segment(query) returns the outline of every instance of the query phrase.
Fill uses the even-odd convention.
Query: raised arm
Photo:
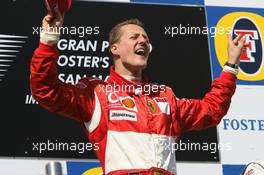
[[[31,71],[30,78],[30,84],[33,97],[38,101],[41,106],[50,111],[61,115],[69,117],[76,120],[80,122],[90,120],[90,116],[92,115],[94,106],[94,85],[86,80],[81,81],[76,85],[65,84],[58,79],[57,68],[57,61],[59,54],[56,45],[59,39],[58,29],[63,23],[63,15],[60,14],[60,12],[56,12],[56,14],[49,14],[43,18],[42,24],[43,30],[40,36],[40,43],[38,47],[35,51],[31,61],[30,70]]]
[[[231,102],[231,98],[235,91],[236,85],[236,76],[238,72],[239,59],[245,42],[241,35],[237,36],[233,41],[230,35],[228,35],[228,53],[229,57],[221,75],[212,82],[211,91],[207,92],[203,99],[179,99],[175,97],[176,96],[171,97],[176,110],[174,112],[174,116],[179,123],[182,131],[197,130],[203,129],[217,125],[228,111]]]

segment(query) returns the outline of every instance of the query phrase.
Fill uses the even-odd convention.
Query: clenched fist
[[[59,27],[62,27],[64,19],[63,15],[58,11],[55,12],[57,13],[52,14],[50,13],[45,16],[42,21],[42,29],[45,31],[43,32],[50,33],[59,33]]]
[[[40,42],[44,44],[50,45],[54,45],[55,44],[59,41],[60,35],[60,27],[62,27],[64,19],[63,15],[58,11],[58,10],[54,12],[56,13],[49,13],[43,18],[42,23],[42,30],[40,36]]]

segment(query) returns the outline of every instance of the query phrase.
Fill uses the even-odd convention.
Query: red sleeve
[[[33,97],[37,100],[40,105],[49,111],[74,119],[80,122],[89,121],[92,115],[94,107],[94,85],[85,80],[80,81],[77,85],[72,85],[61,82],[58,78],[57,70],[56,66],[59,53],[55,45],[53,46],[47,45],[40,43],[39,47],[35,51],[31,61],[30,68],[31,73],[30,76],[30,84],[31,90]]]
[[[173,98],[173,102],[175,110],[173,115],[180,124],[181,130],[182,132],[191,130],[195,130],[206,129],[206,128],[216,126],[226,114],[229,108],[231,102],[231,98],[235,91],[236,85],[236,76],[230,73],[226,72],[222,72],[219,78],[216,78],[213,82],[210,91],[206,93],[203,99],[179,99],[174,96]]]

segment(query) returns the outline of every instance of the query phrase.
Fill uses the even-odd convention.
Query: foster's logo
[[[221,18],[217,24],[216,28],[224,27],[225,28],[231,28],[230,32],[233,38],[240,34],[246,38],[246,44],[243,49],[240,59],[240,70],[238,76],[238,80],[249,81],[259,81],[264,83],[264,60],[263,53],[264,47],[263,49],[264,29],[264,18],[258,14],[246,12],[234,12],[226,15]],[[226,48],[227,42],[227,37],[223,34],[216,34],[215,43],[216,55],[221,66],[223,66],[228,57]]]

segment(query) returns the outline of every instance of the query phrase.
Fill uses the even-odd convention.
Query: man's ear
[[[118,51],[117,46],[116,44],[112,44],[110,47],[111,53],[114,55],[118,55]]]

